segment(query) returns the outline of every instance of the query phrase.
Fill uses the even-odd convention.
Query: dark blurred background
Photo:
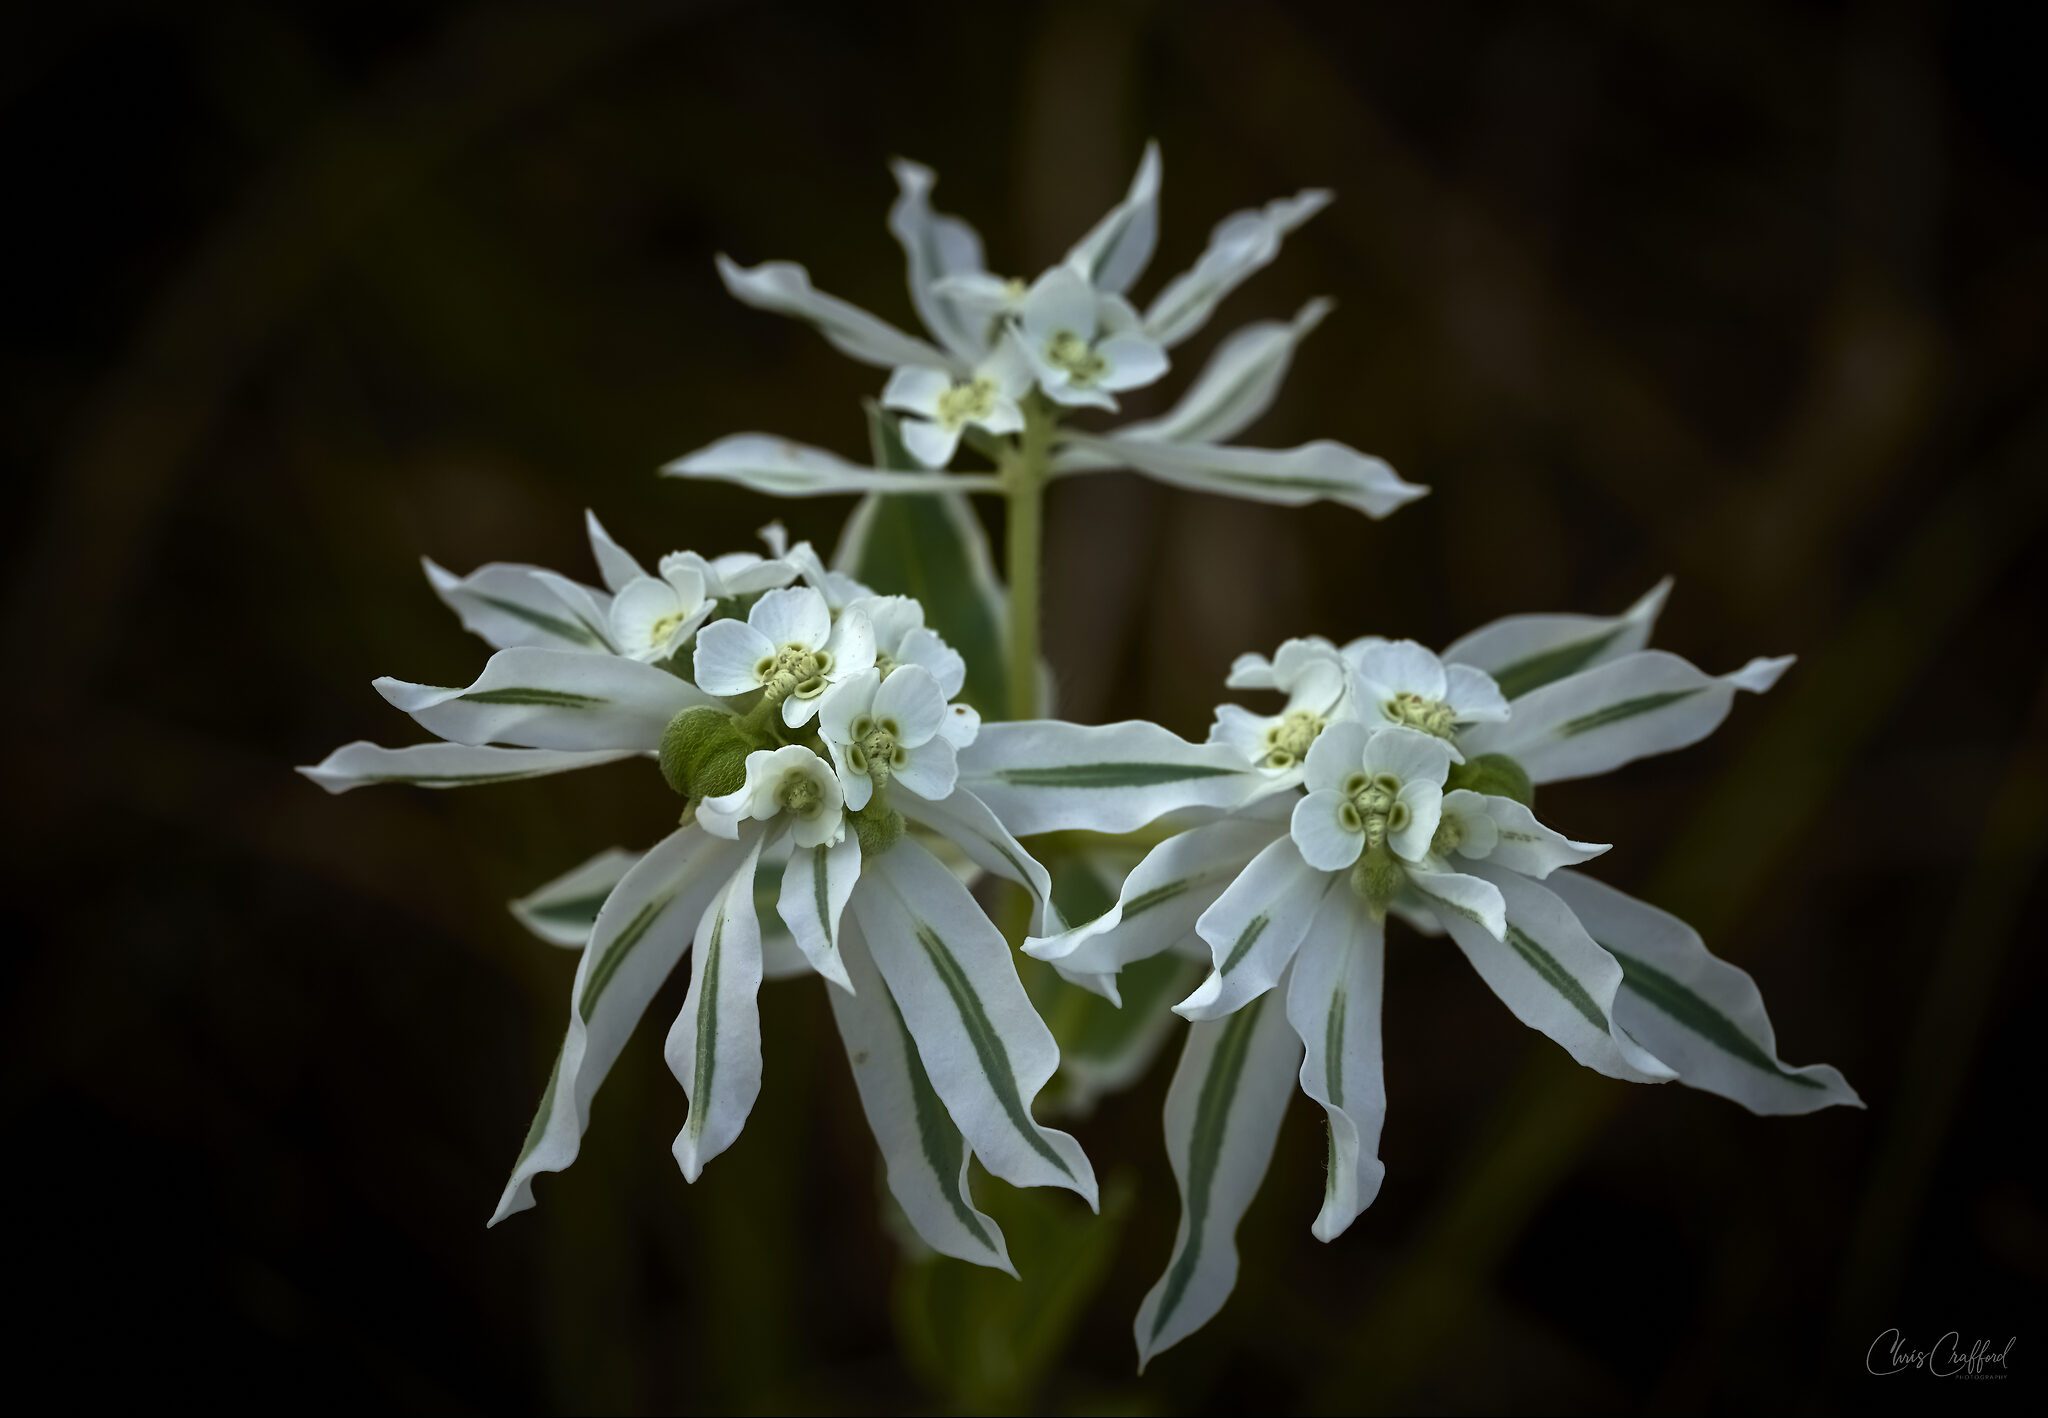
[[[1855,1410],[2039,1402],[2048,1264],[2038,1050],[2048,754],[2038,588],[2048,497],[2048,142],[2033,110],[2037,41],[1994,5],[1588,4],[1541,6],[206,6],[75,4],[13,14],[0,58],[7,218],[0,435],[7,459],[7,839],[17,925],[4,1021],[12,1368],[71,1406],[640,1410]],[[1320,1113],[1298,1099],[1243,1237],[1243,1281],[1217,1321],[1134,1379],[1130,1317],[1164,1262],[1178,1208],[1156,1121],[1171,1056],[1077,1127],[1112,1195],[1099,1223],[1066,1198],[990,1193],[1027,1281],[901,1260],[878,1204],[878,1168],[818,985],[766,988],[767,1086],[744,1139],[688,1188],[667,1153],[686,1102],[659,1057],[679,978],[611,1076],[577,1167],[539,1183],[540,1209],[484,1230],[555,1049],[572,959],[523,935],[502,903],[600,848],[657,836],[674,800],[632,767],[472,793],[321,793],[289,772],[345,740],[417,737],[368,687],[375,673],[462,684],[483,657],[424,586],[416,561],[534,560],[588,578],[584,506],[639,552],[742,547],[771,515],[829,544],[847,507],[657,481],[656,464],[733,430],[771,429],[857,456],[878,374],[720,291],[711,254],[803,259],[823,287],[908,323],[884,160],[902,153],[938,167],[940,206],[976,220],[1000,269],[1039,269],[1118,196],[1148,134],[1167,160],[1159,276],[1185,267],[1222,214],[1310,184],[1340,196],[1204,335],[1325,293],[1339,302],[1252,443],[1344,438],[1436,490],[1391,522],[1206,499],[1117,475],[1062,484],[1051,500],[1047,642],[1070,718],[1147,716],[1199,736],[1231,656],[1306,631],[1448,639],[1504,612],[1619,609],[1667,571],[1679,585],[1657,641],[1718,672],[1756,653],[1799,653],[1798,670],[1697,749],[1543,795],[1548,821],[1616,846],[1603,875],[1686,916],[1762,982],[1788,1060],[1841,1065],[1870,1110],[1760,1120],[1713,1096],[1597,1080],[1519,1027],[1454,955],[1408,936],[1390,955],[1384,1194],[1337,1245],[1310,1238],[1323,1158]],[[2018,1338],[2002,1383],[1866,1374],[1872,1338]]]

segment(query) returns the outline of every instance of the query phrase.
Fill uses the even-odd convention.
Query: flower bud
[[[698,800],[735,791],[744,781],[746,755],[753,746],[735,717],[715,707],[698,706],[678,713],[664,730],[659,751],[660,770],[671,788],[686,798]]]
[[[1464,789],[1483,794],[1505,797],[1533,808],[1534,787],[1526,771],[1511,757],[1501,754],[1485,754],[1451,766],[1444,786],[1446,791]]]
[[[887,804],[878,793],[863,810],[846,814],[846,820],[855,830],[864,859],[880,855],[892,848],[903,833],[904,823],[901,814]]]

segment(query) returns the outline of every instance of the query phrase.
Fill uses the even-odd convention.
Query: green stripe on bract
[[[1227,974],[1238,966],[1270,923],[1268,915],[1261,913],[1250,921],[1240,935],[1219,970],[1219,974]]]
[[[400,784],[431,787],[473,786],[523,780],[557,771],[550,769],[532,769],[519,771],[470,774],[403,774],[365,775],[359,781],[365,784]]]
[[[926,923],[917,922],[917,937],[950,994],[991,1087],[1016,1131],[1037,1153],[1071,1180],[1070,1168],[1037,1129],[1019,1093],[1007,1053],[978,994],[944,941]]]
[[[536,687],[514,687],[470,692],[457,696],[461,701],[479,704],[584,709],[602,705],[610,701],[600,697]]]
[[[722,904],[708,945],[700,957],[698,967],[703,972],[699,987],[699,999],[693,1075],[696,1087],[686,1125],[693,1137],[700,1137],[709,1112],[716,1065],[717,998],[719,984],[722,934],[726,919],[726,908]]]
[[[1348,482],[1299,476],[1281,476],[1269,477],[1222,471],[1206,470],[1197,475],[1215,481],[1249,488],[1305,491],[1333,496],[1358,493],[1361,489]]]
[[[1493,672],[1492,676],[1505,698],[1510,700],[1583,669],[1602,653],[1621,633],[1624,627],[1617,625],[1604,633],[1537,653]]]
[[[547,1083],[515,1163],[515,1171],[528,1159],[547,1131],[558,1086],[564,1049],[558,1049]]]
[[[1536,973],[1597,1029],[1604,1033],[1610,1031],[1610,1025],[1604,1013],[1585,988],[1563,968],[1550,952],[1511,922],[1506,929],[1506,941]]]
[[[611,893],[607,890],[593,894],[529,906],[526,913],[537,920],[565,925],[592,924]]]
[[[1268,997],[1263,996],[1232,1015],[1209,1061],[1209,1070],[1202,1083],[1189,1149],[1186,1207],[1188,1244],[1170,1267],[1154,1319],[1152,1340],[1155,1344],[1182,1299],[1200,1259],[1214,1175],[1222,1154],[1230,1105],[1237,1092],[1257,1018]]]
[[[1333,994],[1326,1019],[1325,1056],[1326,1089],[1331,1106],[1341,1108],[1343,1104],[1344,1081],[1343,1076],[1343,1044],[1347,1007],[1347,993],[1340,984]]]
[[[1208,778],[1236,776],[1245,770],[1222,767],[1151,762],[1108,762],[1052,767],[1020,767],[997,770],[995,776],[1007,783],[1021,787],[1092,789],[1112,789],[1153,786]]]
[[[1693,688],[1646,695],[1608,705],[1566,722],[1555,731],[1557,737],[1571,737],[1624,720],[1654,711],[1696,695],[1701,689]]]
[[[501,612],[522,620],[547,633],[577,644],[600,644],[600,639],[588,626],[536,611],[512,601],[473,592],[478,600]]]
[[[1139,914],[1184,894],[1203,879],[1199,874],[1166,883],[1143,892],[1134,898],[1124,907],[1121,917],[1122,921],[1128,921]]]
[[[674,898],[672,893],[649,901],[605,947],[592,970],[579,1003],[579,1013],[587,1025],[599,998],[627,957]]]
[[[813,849],[813,880],[815,908],[819,916],[822,930],[828,949],[834,945],[835,925],[829,903],[828,858],[828,848],[821,846]]]
[[[1722,1011],[1671,976],[1641,960],[1606,945],[1624,970],[1624,985],[1683,1026],[1730,1055],[1759,1070],[1797,1086],[1824,1091],[1826,1085],[1783,1068]]]
[[[902,1013],[883,985],[882,992],[898,1030],[924,1158],[957,1220],[991,1251],[996,1249],[995,1241],[963,1192],[962,1174],[965,1157],[964,1140],[932,1086]]]

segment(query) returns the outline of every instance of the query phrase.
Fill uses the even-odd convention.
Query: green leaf
[[[1135,1192],[1129,1175],[1116,1175],[1103,1188],[1099,1218],[1065,1197],[1043,1190],[987,1186],[977,1165],[981,1205],[1005,1232],[1016,1256],[1025,1257],[1018,1280],[991,1269],[937,1257],[905,1264],[897,1277],[893,1308],[900,1346],[914,1374],[951,1410],[972,1412],[1035,1411],[1032,1400],[1067,1347],[1085,1311],[1107,1277]]]
[[[928,624],[963,656],[968,670],[962,698],[988,718],[1005,716],[1008,704],[1003,589],[995,576],[986,532],[965,494],[933,496],[869,494],[855,506],[835,555],[835,566],[881,593],[908,595],[923,604]],[[901,443],[895,418],[870,401],[867,407],[875,467],[896,470],[920,470]]]

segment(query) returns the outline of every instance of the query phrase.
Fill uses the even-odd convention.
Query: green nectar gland
[[[1108,369],[1108,363],[1085,338],[1073,332],[1064,330],[1056,333],[1048,343],[1045,354],[1048,363],[1065,372],[1076,386],[1086,386],[1096,382]]]
[[[852,739],[846,752],[847,763],[857,772],[866,773],[878,786],[887,782],[893,771],[907,764],[908,754],[898,743],[900,728],[894,719],[861,715],[850,724]]]
[[[823,649],[812,650],[799,645],[787,644],[772,656],[763,657],[755,666],[755,672],[762,679],[764,695],[769,702],[779,702],[793,695],[805,699],[816,697],[826,686],[825,675],[829,672],[832,656]]]
[[[1322,716],[1306,710],[1294,710],[1287,713],[1266,730],[1267,752],[1260,762],[1263,767],[1276,770],[1288,769],[1303,761],[1308,751],[1327,723]]]

